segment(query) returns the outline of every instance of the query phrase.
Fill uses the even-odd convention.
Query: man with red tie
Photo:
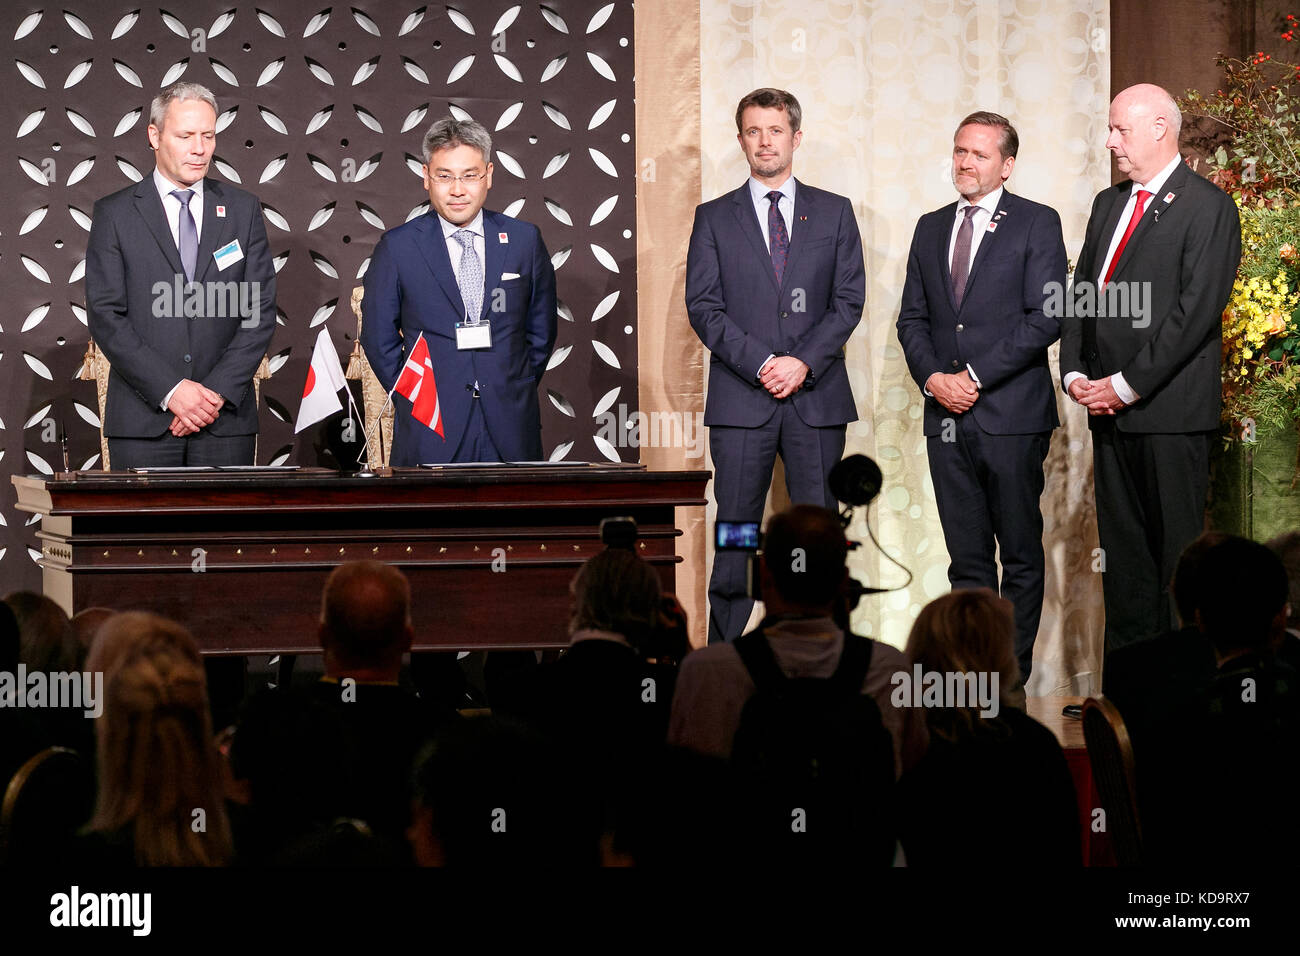
[[[1141,84],[1122,91],[1111,104],[1106,145],[1129,180],[1100,192],[1094,203],[1075,272],[1074,301],[1063,319],[1060,361],[1063,389],[1089,412],[1094,451],[1094,476],[1106,615],[1106,650],[1176,627],[1167,590],[1179,554],[1202,531],[1209,476],[1208,453],[1221,421],[1221,314],[1227,302],[1240,258],[1240,224],[1232,198],[1187,167],[1177,150],[1181,112],[1169,94],[1157,85]]]

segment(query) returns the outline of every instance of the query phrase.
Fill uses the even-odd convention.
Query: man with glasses
[[[482,125],[448,116],[434,123],[424,137],[422,173],[431,204],[429,213],[386,232],[378,242],[364,280],[362,347],[381,384],[392,392],[396,410],[391,465],[408,467],[424,463],[519,461],[543,459],[537,386],[557,338],[555,275],[537,226],[482,208],[492,183],[491,138]]]

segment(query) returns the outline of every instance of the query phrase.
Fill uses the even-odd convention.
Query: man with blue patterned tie
[[[697,207],[687,261],[686,300],[690,323],[711,353],[706,418],[715,473],[714,490],[720,520],[760,522],[776,456],[781,455],[791,502],[836,508],[826,478],[844,450],[846,425],[858,417],[844,362],[844,346],[863,315],[865,284],[861,242],[850,200],[799,182],[792,175],[793,154],[803,139],[798,99],[784,90],[758,89],[744,97],[736,110],[737,137],[752,172],[748,181],[737,190]],[[746,594],[746,554],[719,550],[715,555],[710,587],[710,643],[741,635],[755,602]]]
[[[362,345],[380,382],[389,390],[413,366],[412,355],[422,337],[437,390],[436,410],[428,406],[442,433],[403,388],[393,395],[396,411],[391,464],[537,460],[543,457],[537,386],[557,337],[555,272],[537,226],[483,208],[492,181],[491,136],[479,123],[447,117],[435,122],[424,136],[422,173],[432,208],[429,213],[386,232],[377,244],[364,281]],[[421,389],[432,384],[425,373]]]
[[[143,466],[253,464],[258,417],[253,378],[275,329],[275,276],[260,205],[254,195],[205,176],[215,149],[216,102],[211,92],[197,83],[175,83],[152,101],[148,137],[157,159],[153,175],[96,202],[87,250],[85,284],[88,324],[92,338],[111,363],[104,422],[111,464],[116,470]]]

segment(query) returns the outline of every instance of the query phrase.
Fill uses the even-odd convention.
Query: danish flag
[[[412,404],[411,414],[418,421],[445,439],[436,384],[428,346],[421,332],[394,387],[394,391],[406,397]]]

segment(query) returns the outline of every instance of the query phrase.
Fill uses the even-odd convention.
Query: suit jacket
[[[789,257],[779,288],[746,181],[739,189],[697,207],[688,253],[685,299],[691,324],[711,354],[705,425],[755,427],[766,423],[776,411],[778,401],[758,382],[757,373],[770,354],[792,354],[810,367],[802,388],[789,398],[802,421],[811,426],[839,425],[857,420],[856,407],[844,365],[844,345],[861,318],[866,295],[861,241],[849,199],[796,182]]]
[[[1140,399],[1111,418],[1118,430],[1137,433],[1183,433],[1218,429],[1221,403],[1222,312],[1230,295],[1240,257],[1240,222],[1234,202],[1226,193],[1180,163],[1147,207],[1112,274],[1112,284],[1140,283],[1149,313],[1136,318],[1097,316],[1078,298],[1095,283],[1133,185],[1127,181],[1102,191],[1094,202],[1074,276],[1075,314],[1062,320],[1061,377],[1075,370],[1095,379],[1121,372]]]
[[[505,461],[542,459],[538,385],[557,337],[555,272],[537,226],[501,214],[483,210],[485,281],[481,318],[490,321],[492,344],[488,349],[458,350],[454,325],[464,320],[465,308],[438,217],[434,211],[386,232],[378,242],[364,280],[362,344],[373,370],[386,390],[392,389],[421,331],[428,345],[438,391],[445,441],[410,415],[411,403],[395,392],[395,430],[391,463],[398,466],[450,462],[460,443],[470,415],[474,381],[479,382],[483,415],[493,441]]]
[[[969,365],[980,382],[980,394],[968,413],[989,434],[1029,434],[1049,431],[1060,424],[1046,350],[1060,336],[1060,319],[1045,313],[1044,302],[1052,282],[1062,297],[1067,277],[1067,262],[1059,215],[1051,208],[1004,191],[994,218],[996,228],[982,236],[969,274],[960,308],[954,303],[949,254],[957,202],[920,217],[910,250],[897,330],[911,375],[923,391],[931,374],[959,372]],[[945,419],[956,417],[933,397],[926,396],[924,432],[928,436],[940,434]]]
[[[108,437],[154,438],[166,432],[175,416],[160,403],[182,379],[191,379],[219,393],[226,401],[217,419],[206,428],[215,436],[253,435],[259,428],[252,378],[267,350],[276,325],[275,276],[259,201],[250,193],[207,177],[203,182],[204,211],[194,279],[203,292],[187,293],[180,256],[152,175],[96,202],[87,248],[85,285],[89,333],[113,366],[107,389],[104,430]],[[244,258],[220,269],[213,252],[236,240]]]

